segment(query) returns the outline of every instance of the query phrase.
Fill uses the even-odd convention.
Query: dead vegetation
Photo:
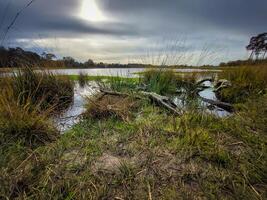
[[[89,102],[87,106],[87,110],[85,114],[83,115],[86,117],[90,117],[94,119],[106,119],[110,117],[115,117],[126,122],[130,120],[132,118],[132,114],[131,111],[136,108],[137,108],[138,102],[134,99],[129,96],[124,96],[106,95],[104,94],[99,97],[94,99],[89,99]]]

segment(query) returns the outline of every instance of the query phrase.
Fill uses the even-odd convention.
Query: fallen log
[[[172,102],[169,97],[159,95],[159,94],[151,92],[146,92],[142,91],[141,94],[148,97],[159,105],[164,107],[173,113],[179,116],[183,114],[177,110],[177,105]],[[100,89],[100,92],[106,95],[110,95],[121,96],[127,97],[131,95],[130,94],[118,92],[113,91],[109,91],[102,89]],[[142,99],[142,98],[138,96],[133,96],[138,99]]]
[[[199,96],[203,101],[216,106],[225,110],[229,112],[234,112],[234,106],[231,104],[219,101],[209,99]]]
[[[177,105],[173,103],[173,101],[169,100],[171,99],[165,96],[162,96],[156,93],[150,92],[141,92],[141,94],[142,94],[149,97],[149,98],[155,102],[159,105],[164,107],[173,113],[180,116],[181,115],[183,114],[177,110]]]

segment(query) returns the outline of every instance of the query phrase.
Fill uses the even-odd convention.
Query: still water
[[[131,77],[138,77],[138,73],[145,71],[148,68],[106,68],[104,69],[55,69],[47,70],[50,72],[54,74],[61,75],[79,75],[80,73],[93,76],[112,76]],[[212,72],[217,73],[215,72],[219,72],[222,70],[218,70],[214,69],[215,70],[201,69],[188,68],[184,69],[173,69],[177,72],[183,73],[202,72]]]

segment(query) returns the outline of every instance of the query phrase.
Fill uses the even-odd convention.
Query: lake
[[[143,72],[148,69],[146,68],[106,68],[102,69],[49,69],[48,71],[55,74],[60,75],[78,75],[81,73],[88,75],[95,76],[112,76],[131,77],[138,77],[138,75],[137,73]],[[202,72],[210,72],[214,73],[221,72],[221,70],[211,69],[213,70],[208,69],[190,68],[182,68],[180,69],[173,69],[177,72],[183,73]]]

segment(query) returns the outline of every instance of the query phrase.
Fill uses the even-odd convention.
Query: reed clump
[[[164,70],[166,69],[160,70],[156,70],[152,69],[154,70],[149,70],[144,73],[143,75],[143,79],[142,81],[145,86],[146,84],[147,90],[160,94],[168,94],[175,93],[176,91],[176,81],[177,77],[174,71],[172,70]]]
[[[234,69],[228,70],[223,71],[220,75],[220,78],[226,79],[230,81],[232,86],[227,88],[225,88],[218,92],[218,96],[224,101],[230,102],[233,103],[242,103],[246,101],[246,100],[250,98],[256,97],[256,98],[266,93],[267,81],[267,67],[265,66],[241,66],[243,67],[238,67]]]
[[[85,86],[87,83],[88,79],[87,75],[81,72],[80,74],[79,72],[78,81],[80,87],[85,87]]]
[[[19,142],[26,146],[35,147],[55,140],[59,134],[49,118],[49,115],[53,109],[41,110],[39,105],[32,106],[30,99],[27,99],[24,105],[20,105],[19,99],[14,94],[11,86],[7,86],[7,88],[0,93],[0,136],[0,144],[15,143]]]
[[[18,102],[22,105],[29,103],[34,106],[37,105],[41,107],[41,109],[47,109],[54,105],[55,110],[60,110],[64,108],[69,106],[69,104],[73,101],[74,91],[73,83],[68,79],[61,77],[60,79],[51,73],[44,71],[40,72],[40,73],[33,70],[29,68],[19,70],[13,74],[9,81],[15,98],[17,98]]]
[[[1,143],[12,142],[20,142],[27,146],[34,147],[55,140],[59,134],[50,119],[51,115],[55,114],[69,105],[72,101],[74,93],[72,82],[66,79],[59,78],[50,73],[44,71],[40,72],[36,72],[29,68],[25,68],[15,72],[9,77],[3,78],[1,82],[0,95],[0,125]]]

